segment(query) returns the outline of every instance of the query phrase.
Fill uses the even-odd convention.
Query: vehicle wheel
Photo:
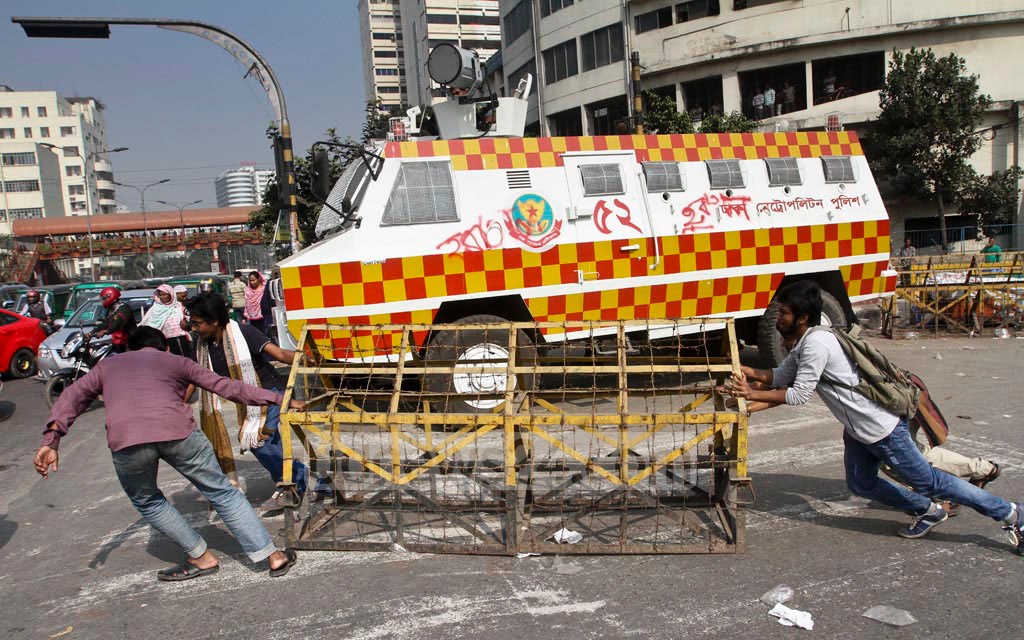
[[[47,382],[44,389],[44,397],[48,407],[52,408],[64,390],[73,383],[71,376],[64,374],[59,374],[51,377]]]
[[[13,378],[25,378],[35,374],[36,370],[36,360],[35,356],[31,350],[26,348],[21,348],[12,355],[8,372]]]
[[[757,341],[759,354],[764,364],[771,367],[777,367],[790,351],[783,344],[783,338],[776,328],[776,324],[778,317],[779,303],[773,299],[762,317],[758,326]],[[823,305],[821,322],[821,326],[833,326],[843,328],[847,327],[846,315],[838,301],[829,292],[821,291]]]
[[[510,385],[515,389],[532,389],[536,378],[533,374],[522,374],[511,379],[503,373],[473,373],[474,368],[500,366],[509,360],[509,331],[505,329],[455,329],[436,332],[425,350],[424,361],[454,363],[455,371],[451,374],[431,374],[423,376],[422,387],[425,392],[448,394],[432,401],[432,413],[488,413],[500,410],[505,399],[493,396],[506,393]],[[537,353],[532,341],[521,329],[517,334],[516,362],[521,365],[532,361]],[[492,315],[475,315],[461,319],[456,324],[502,323],[508,321]]]

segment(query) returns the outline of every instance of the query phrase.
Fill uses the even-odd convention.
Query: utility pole
[[[147,271],[153,276],[153,269],[152,256],[148,226],[146,207],[144,198],[145,192],[149,187],[170,182],[170,179],[162,179],[162,180],[146,185],[142,188],[132,185],[120,183],[115,181],[114,184],[123,187],[133,188],[140,193],[141,206],[144,223],[144,233],[146,242],[147,256]]]

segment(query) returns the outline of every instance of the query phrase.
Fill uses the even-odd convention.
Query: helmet
[[[210,280],[204,280],[200,282],[198,289],[200,293],[211,293],[214,291],[213,282]]]
[[[121,291],[115,287],[105,287],[100,293],[100,298],[102,301],[102,307],[109,308],[121,297]]]
[[[26,293],[28,300],[38,300],[40,296],[39,292],[35,290],[31,290]]]

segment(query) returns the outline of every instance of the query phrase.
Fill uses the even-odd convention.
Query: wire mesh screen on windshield
[[[328,196],[326,202],[335,209],[347,213],[343,208],[344,199],[349,187],[364,166],[360,160],[356,159],[350,162]],[[345,222],[343,218],[329,207],[322,207],[318,216],[315,231],[316,235],[320,237],[342,226]]]
[[[408,225],[459,221],[449,161],[403,162],[390,196],[381,222],[381,226]]]

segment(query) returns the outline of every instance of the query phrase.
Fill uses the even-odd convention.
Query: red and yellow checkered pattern
[[[755,159],[789,157],[813,157],[864,154],[855,133],[851,131],[835,132],[743,133],[565,137],[557,138],[486,138],[467,140],[440,140],[420,142],[392,142],[385,145],[384,156],[388,158],[416,158],[449,157],[454,171],[477,170],[542,168],[563,166],[561,154],[569,152],[620,150],[634,150],[638,161],[700,161],[718,159]]]
[[[422,301],[417,310],[365,316],[329,317],[290,321],[296,336],[303,324],[328,322],[343,324],[431,323],[440,303],[447,297],[526,290],[523,295],[535,319],[542,321],[687,317],[765,308],[782,278],[784,270],[753,276],[709,279],[567,295],[544,295],[541,287],[578,284],[581,270],[598,281],[700,272],[755,265],[764,266],[889,252],[889,222],[885,220],[723,232],[657,238],[663,262],[657,271],[649,271],[647,259],[637,259],[620,248],[636,239],[558,245],[540,254],[513,247],[459,254],[392,258],[374,265],[351,262],[284,268],[282,274],[286,307],[291,311]],[[891,291],[896,284],[882,277],[886,261],[841,267],[850,296]],[[336,351],[350,348],[346,338],[333,336]],[[356,336],[357,350],[382,348],[363,341]],[[646,256],[654,256],[653,239],[647,239]]]

